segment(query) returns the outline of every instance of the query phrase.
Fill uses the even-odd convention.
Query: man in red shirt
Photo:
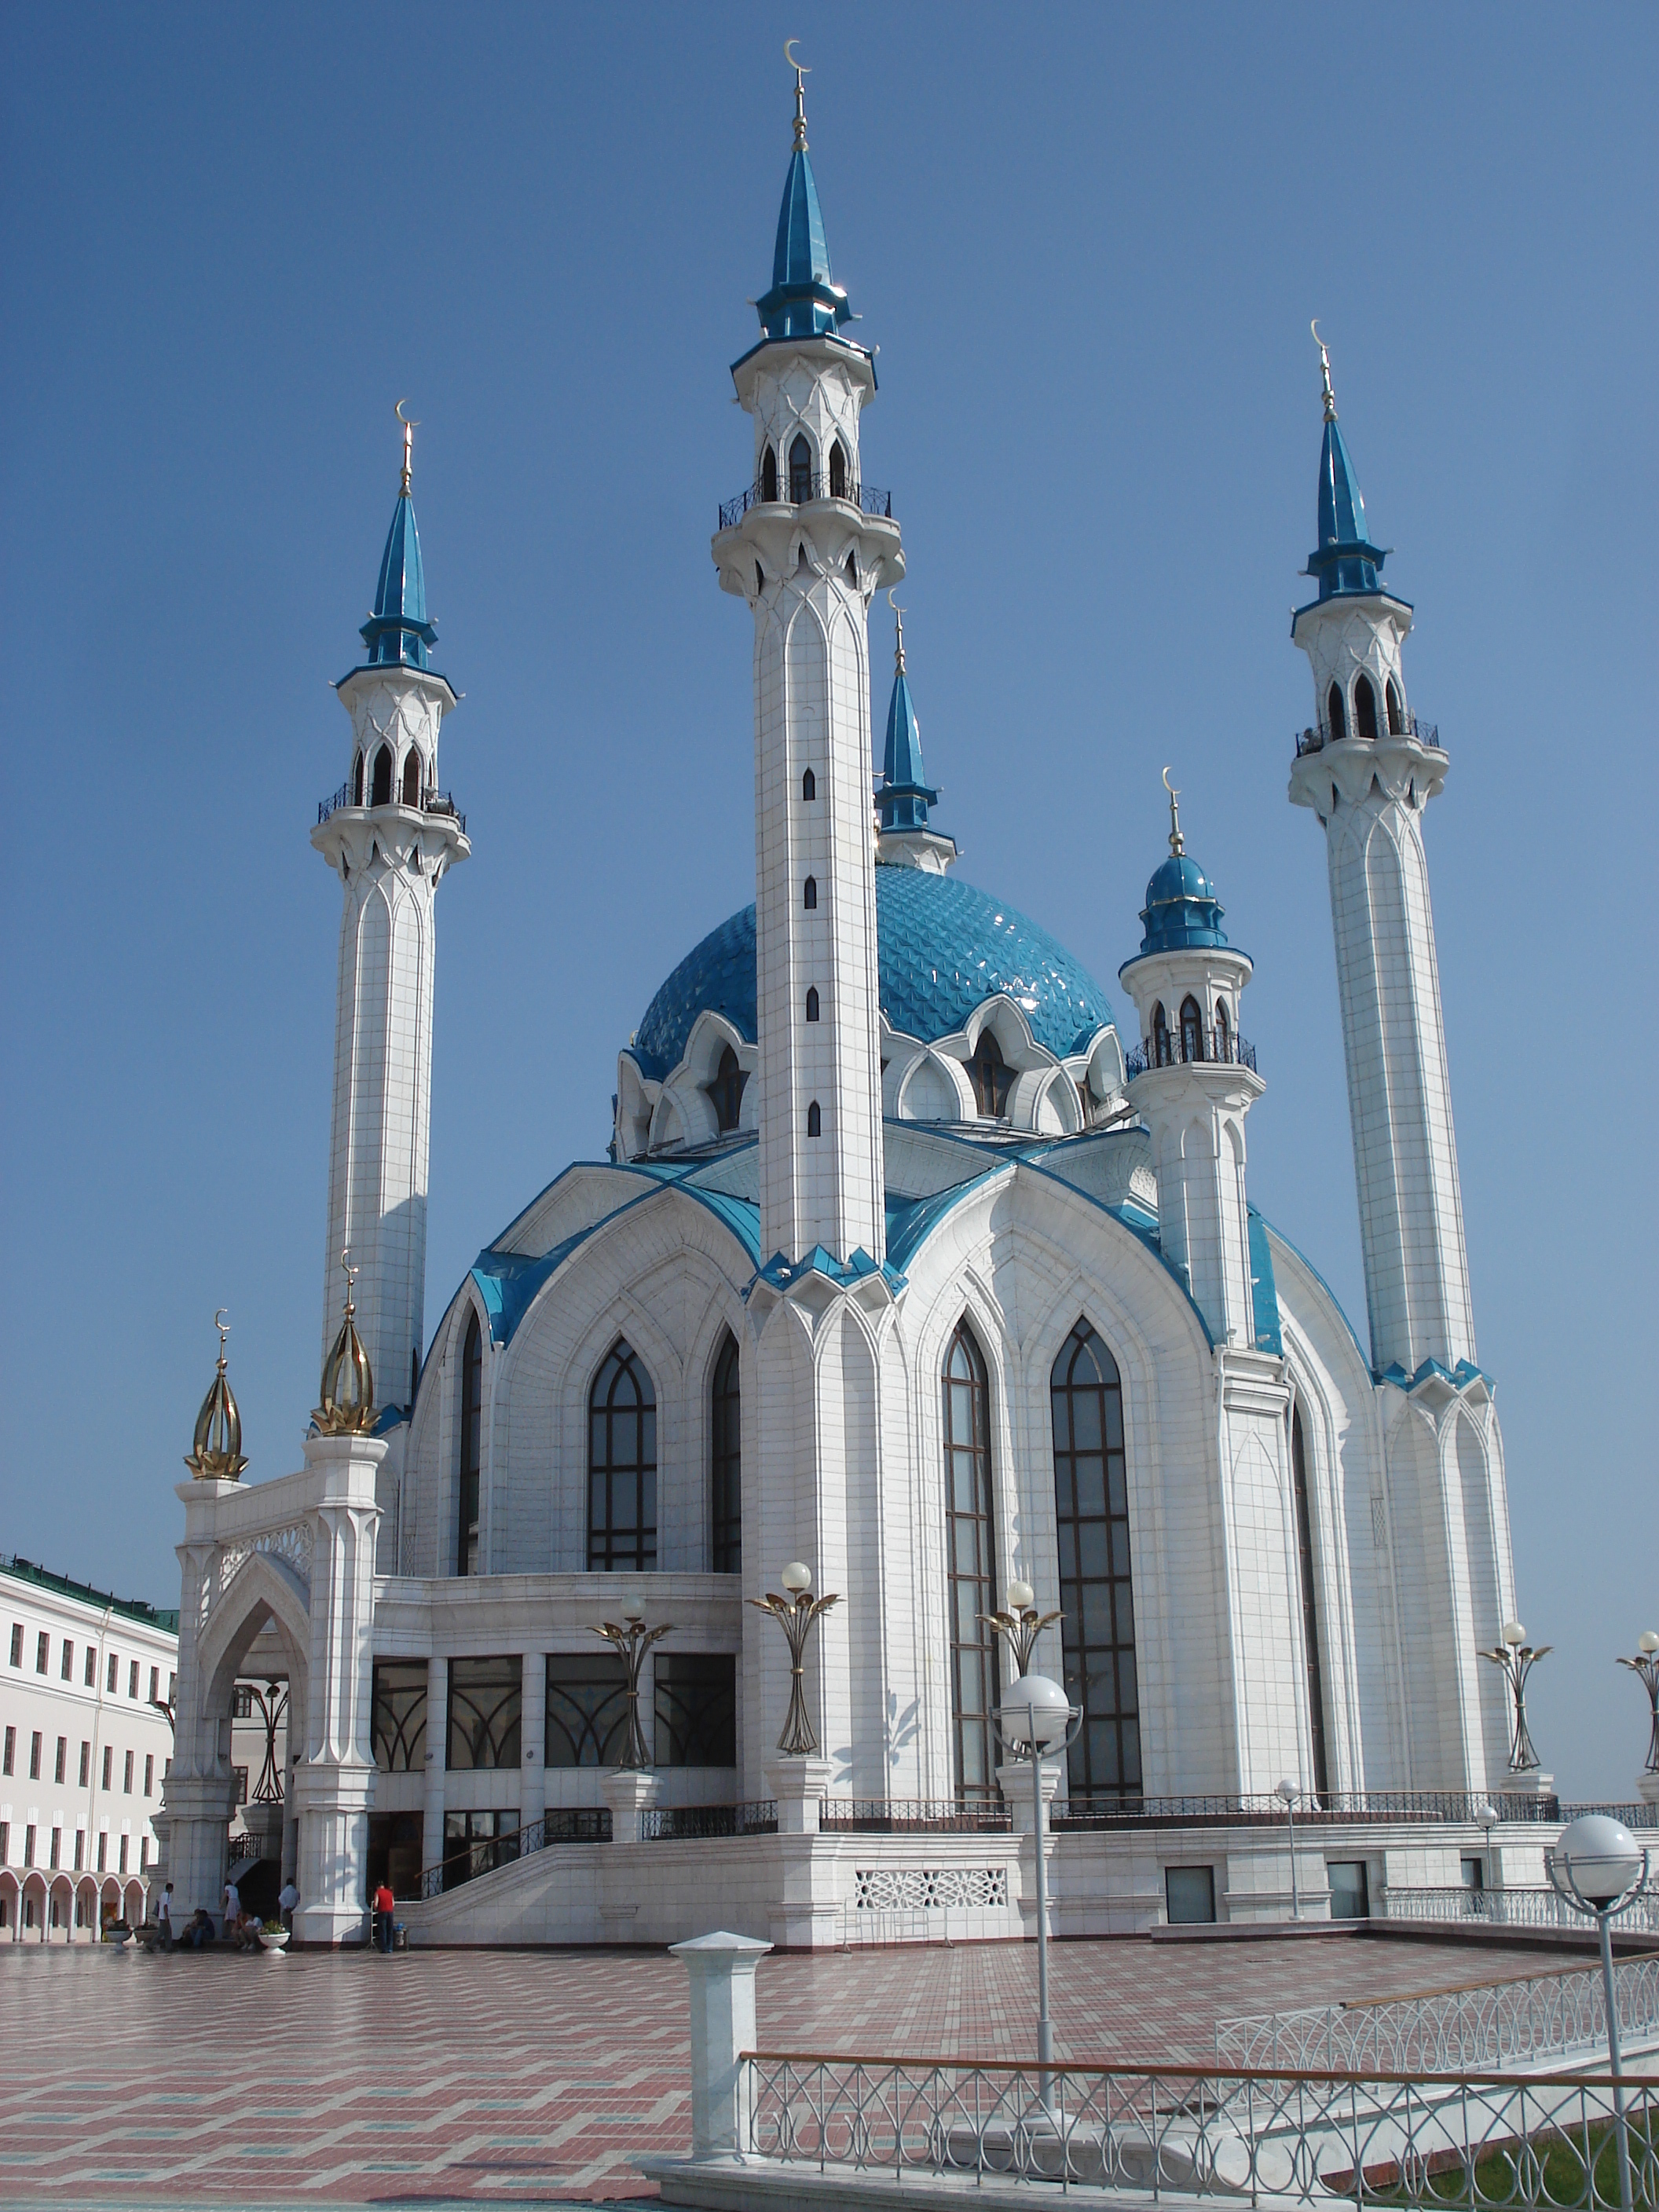
[[[393,1947],[395,1899],[388,1884],[383,1881],[374,1894],[373,1903],[376,1918],[376,1929],[379,1948],[383,1953],[390,1953]]]

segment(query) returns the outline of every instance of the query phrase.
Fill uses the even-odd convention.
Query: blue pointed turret
[[[802,80],[797,72],[794,142],[778,222],[771,289],[756,302],[767,339],[833,335],[853,316],[844,289],[835,284],[814,177],[808,155]]]
[[[884,832],[927,830],[930,805],[938,802],[939,792],[926,784],[919,726],[908,687],[905,665],[901,616],[899,620],[896,652],[896,668],[886,728],[883,787],[878,797],[881,830]]]
[[[427,669],[429,665],[428,649],[435,641],[436,627],[428,619],[422,563],[416,520],[406,471],[382,558],[374,611],[362,629],[369,665],[401,665]]]
[[[1321,342],[1324,404],[1324,429],[1318,493],[1317,525],[1318,548],[1310,557],[1307,574],[1316,579],[1321,602],[1339,595],[1374,594],[1381,589],[1379,577],[1387,553],[1370,541],[1364,503],[1338,420],[1329,373],[1328,354]]]
[[[1170,854],[1150,879],[1140,918],[1143,923],[1142,955],[1185,949],[1227,946],[1229,940],[1219,926],[1224,911],[1211,882],[1185,851],[1175,790],[1170,790]]]

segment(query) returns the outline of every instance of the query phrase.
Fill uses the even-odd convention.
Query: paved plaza
[[[629,2157],[689,2148],[689,2041],[684,1969],[663,1953],[640,1951],[299,1954],[274,1962],[232,1955],[158,1957],[4,1944],[0,1957],[0,2203],[58,2207],[285,2206],[546,2203],[646,2196]],[[1133,1940],[1060,1943],[1053,1952],[1054,2010],[1062,2057],[1202,2060],[1212,2055],[1214,2021],[1234,2013],[1422,1991],[1524,1972],[1542,1964],[1534,1950],[1340,1937],[1176,1944]],[[983,1945],[775,1957],[762,1962],[757,1987],[760,2045],[775,2051],[1027,2057],[1035,2009],[1035,1948]]]

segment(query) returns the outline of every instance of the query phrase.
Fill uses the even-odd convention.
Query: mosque
[[[1284,1781],[1321,1820],[1295,1869],[1304,1910],[1342,1911],[1399,1881],[1458,1881],[1460,1852],[1502,1854],[1473,1814],[1492,1793],[1518,1866],[1549,1778],[1512,1771],[1504,1678],[1480,1658],[1516,1610],[1501,1440],[1474,1332],[1424,830],[1449,754],[1412,708],[1403,654],[1413,610],[1385,584],[1324,365],[1316,538],[1291,639],[1310,660],[1313,699],[1288,788],[1325,834],[1369,1310],[1363,1341],[1317,1272],[1251,1202],[1246,1121],[1271,1079],[1247,1038],[1251,963],[1171,814],[1114,998],[1042,925],[963,878],[928,782],[901,626],[873,782],[870,613],[905,569],[894,502],[865,478],[861,434],[878,377],[832,272],[797,76],[794,137],[758,334],[731,372],[753,430],[749,489],[720,508],[712,559],[754,623],[756,895],[674,965],[620,1044],[609,1157],[566,1167],[486,1243],[428,1334],[422,1304],[438,890],[471,847],[440,772],[440,729],[459,697],[437,665],[411,494],[410,446],[361,657],[336,688],[352,726],[343,781],[311,834],[343,893],[321,1392],[299,1472],[244,1484],[234,1398],[217,1376],[185,1481],[178,1735],[166,1793],[171,1872],[187,1904],[216,1901],[224,1868],[230,1689],[240,1674],[286,1679],[295,1717],[283,1831],[307,1942],[357,1941],[367,1883],[390,1878],[414,1941],[666,1941],[722,1925],[796,1944],[848,1940],[884,1914],[958,1911],[981,1934],[1029,1929],[1034,1843],[994,1716],[1027,1650],[1077,1708],[1074,1741],[1052,1768],[1055,1924],[1073,1929],[1284,1915],[1293,1882],[1283,1825],[1259,1818]],[[824,1596],[795,1665],[775,1616],[809,1586]]]

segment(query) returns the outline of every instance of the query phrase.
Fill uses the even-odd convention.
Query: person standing
[[[160,1946],[163,1952],[169,1954],[173,1947],[173,1934],[172,1917],[173,1883],[167,1882],[157,1900],[156,1911]]]
[[[294,1913],[300,1899],[300,1893],[290,1877],[285,1881],[279,1893],[277,1900],[279,1914],[283,1927],[292,1935]]]
[[[390,1954],[393,1948],[395,1900],[388,1884],[383,1881],[375,1892],[374,1901],[376,1916],[379,1948],[382,1953]]]
[[[234,1879],[228,1881],[224,1889],[222,1903],[222,1934],[228,1939],[234,1936],[241,1916],[241,1902],[238,1886]]]

